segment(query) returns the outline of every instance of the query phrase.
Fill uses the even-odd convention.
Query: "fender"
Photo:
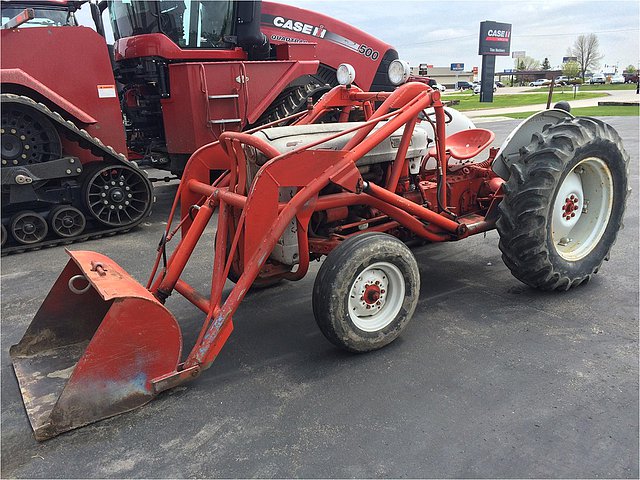
[[[534,134],[542,132],[546,126],[553,125],[575,117],[572,114],[564,110],[558,109],[552,109],[539,112],[527,118],[514,129],[501,146],[495,159],[492,165],[492,170],[504,180],[508,180],[510,175],[508,165],[512,157],[518,157],[520,154],[520,149],[530,143]]]
[[[89,134],[120,152],[126,152],[126,141],[116,84],[105,39],[88,27],[50,27],[10,29],[0,30],[1,43],[0,67],[3,93],[31,96],[37,102],[41,102],[74,123],[81,129],[86,129]]]
[[[60,113],[64,112],[73,117],[78,121],[85,124],[94,124],[98,121],[85,111],[79,108],[51,89],[19,68],[14,68],[10,69],[0,69],[0,80],[3,92],[21,94],[37,98],[24,91],[25,89],[34,92],[45,99],[49,103]]]

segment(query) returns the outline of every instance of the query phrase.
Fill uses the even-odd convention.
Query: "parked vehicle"
[[[391,61],[397,58],[397,52],[389,45],[345,23],[305,9],[256,0],[89,2],[96,30],[77,25],[74,12],[86,1],[44,0],[1,1],[4,24],[1,34],[2,127],[2,254],[40,248],[128,230],[140,223],[150,210],[153,197],[151,184],[132,159],[180,174],[192,152],[218,138],[223,131],[241,131],[275,121],[306,109],[308,99],[316,100],[336,84],[335,70],[345,60],[359,69],[355,85],[371,91],[392,90],[385,74]],[[103,33],[102,9],[107,8],[116,42],[110,55]]]
[[[539,79],[529,83],[530,88],[531,87],[534,87],[547,86],[551,84],[551,80],[547,79]]]
[[[438,83],[435,79],[431,78],[429,78],[427,82],[428,85],[432,88],[439,91],[443,92],[447,91],[445,86]]]
[[[473,84],[467,81],[458,81],[455,85],[455,89],[458,90],[462,90],[473,89]]]
[[[481,90],[481,84],[479,83],[473,86],[473,93],[475,94],[479,94]],[[496,92],[497,90],[497,86],[495,82],[493,85],[493,92]]]
[[[496,135],[492,131],[476,127],[462,113],[444,107],[440,93],[419,82],[404,83],[410,72],[395,60],[389,67],[389,79],[400,86],[392,92],[365,92],[351,83],[356,72],[351,65],[337,68],[341,81],[310,108],[288,118],[293,125],[225,133],[190,156],[159,246],[148,245],[157,258],[145,288],[109,257],[91,251],[75,251],[19,343],[9,351],[31,425],[38,441],[140,407],[162,392],[192,380],[211,367],[232,332],[239,305],[251,287],[304,278],[312,261],[327,256],[317,273],[311,297],[314,317],[321,332],[334,346],[352,352],[367,352],[382,348],[397,339],[411,319],[420,295],[420,268],[407,243],[454,242],[497,228],[503,260],[514,276],[535,289],[565,291],[589,281],[611,253],[626,208],[628,159],[616,130],[596,118],[577,118],[562,109],[540,111],[519,125],[499,149],[490,147]],[[199,240],[215,247],[211,285],[190,285],[184,272]],[[197,322],[179,322],[164,303],[171,294],[179,294],[203,312],[199,335],[183,334],[182,329]],[[456,258],[473,258],[473,251],[463,243]],[[349,122],[349,112],[359,111],[365,121]],[[436,262],[427,270],[430,278],[437,274]],[[265,341],[279,332],[265,328]],[[212,182],[211,171],[226,170]],[[178,240],[174,248],[166,248],[171,239]],[[225,289],[227,277],[236,285]]]
[[[498,88],[502,88],[506,86],[501,82],[499,81],[496,81],[495,84]]]
[[[568,81],[569,83],[569,78],[566,76],[558,76],[554,81],[556,86],[557,85],[567,85]]]
[[[595,74],[591,77],[590,82],[590,84],[603,84],[603,86],[606,82],[606,78],[604,74]]]
[[[612,76],[611,79],[610,83],[613,84],[624,84],[625,82],[625,78],[623,75],[619,74]]]

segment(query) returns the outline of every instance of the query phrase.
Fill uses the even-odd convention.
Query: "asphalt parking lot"
[[[145,407],[39,443],[34,440],[7,352],[11,344],[17,343],[68,258],[60,247],[1,258],[1,445],[3,478],[172,477],[596,477],[638,478],[638,230],[639,117],[611,117],[604,119],[617,128],[631,157],[631,187],[625,222],[610,259],[590,283],[566,293],[545,293],[530,289],[515,279],[501,261],[496,231],[454,244],[431,245],[416,250],[422,281],[420,303],[411,323],[396,342],[377,352],[355,356],[336,349],[322,336],[313,319],[311,293],[318,262],[304,280],[249,294],[234,317],[235,330],[212,367],[195,381],[165,393]],[[126,235],[92,241],[70,247],[106,253],[143,283],[147,278],[175,185],[158,185],[158,202],[146,226]],[[187,341],[193,341],[203,314],[174,295],[166,304],[179,320]],[[188,277],[189,283],[207,285],[210,280],[210,243],[201,248]],[[481,124],[497,133],[497,145],[519,122],[514,120]]]

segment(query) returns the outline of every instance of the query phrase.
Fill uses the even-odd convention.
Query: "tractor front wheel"
[[[417,263],[412,253],[401,241],[389,235],[380,233],[366,233],[347,239],[330,253],[318,272],[313,289],[313,311],[318,326],[327,339],[340,348],[354,352],[364,352],[378,349],[395,340],[410,320],[418,302],[420,279]]]
[[[500,205],[500,217],[497,223],[503,260],[515,277],[530,286],[545,290],[566,290],[589,280],[609,254],[622,223],[627,193],[627,169],[629,158],[623,148],[617,132],[610,126],[596,119],[583,117],[573,119],[545,128],[542,133],[535,135],[531,143],[521,151],[521,155],[509,164],[510,178],[504,185],[505,195]]]

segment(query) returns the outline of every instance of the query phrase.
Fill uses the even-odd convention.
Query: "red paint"
[[[91,29],[84,27],[38,27],[0,30],[1,62],[0,75],[3,93],[13,93],[30,96],[38,101],[42,101],[53,110],[72,120],[91,135],[100,138],[104,144],[112,146],[118,153],[126,153],[125,137],[118,97],[99,98],[98,85],[113,85],[115,94],[115,82],[107,48],[103,38]],[[32,46],[46,46],[46,52],[63,52],[63,54],[43,54],[43,50]]]
[[[88,278],[100,298],[88,296],[86,301],[99,305],[112,302],[70,381],[73,390],[87,395],[89,386],[99,381],[113,386],[99,391],[106,400],[120,406],[119,398],[141,398],[136,405],[164,389],[186,381],[210,366],[233,330],[232,316],[256,279],[279,278],[298,280],[307,273],[310,260],[331,252],[343,239],[369,231],[384,231],[406,239],[421,239],[434,242],[456,240],[493,228],[496,216],[488,217],[500,201],[502,181],[489,168],[493,156],[483,163],[468,165],[456,171],[447,171],[447,140],[444,135],[444,111],[439,94],[422,83],[412,83],[383,96],[386,101],[364,121],[350,129],[282,154],[263,139],[246,133],[224,132],[217,141],[200,148],[192,155],[179,188],[166,229],[167,235],[182,228],[182,239],[174,249],[167,266],[158,276],[159,254],[147,290],[135,282],[113,260],[92,252],[73,252],[74,270],[66,269],[43,306],[44,314],[35,318],[49,318],[61,300],[69,300],[63,284],[78,270]],[[412,179],[405,172],[405,148],[409,143],[418,113],[431,106],[435,110],[438,147],[433,153],[443,173],[424,171]],[[217,208],[215,249],[210,296],[206,297],[180,278]],[[175,290],[205,314],[200,333],[184,364],[180,364],[181,333],[174,318],[161,303]],[[398,156],[380,166],[393,191],[363,179],[355,162],[405,125]],[[298,124],[320,119],[329,104],[348,109],[370,101],[372,93],[337,86],[306,114],[296,119]],[[299,258],[296,266],[279,264],[270,257],[279,238],[295,221]],[[254,176],[248,192],[246,147],[258,149],[267,159]],[[354,134],[343,150],[311,149],[326,140],[350,133]],[[377,304],[384,292],[379,285],[368,284],[362,298],[369,305]],[[313,215],[324,217],[326,233],[312,235],[308,229]],[[237,283],[223,300],[223,289],[231,268],[238,274]],[[184,220],[173,232],[171,224],[180,202],[184,218],[197,211],[192,219]],[[294,188],[296,192],[287,202],[278,201],[281,188]],[[223,168],[229,171],[210,185],[209,171]],[[437,198],[437,182],[442,182],[439,208]],[[407,180],[396,181],[399,171]]]

